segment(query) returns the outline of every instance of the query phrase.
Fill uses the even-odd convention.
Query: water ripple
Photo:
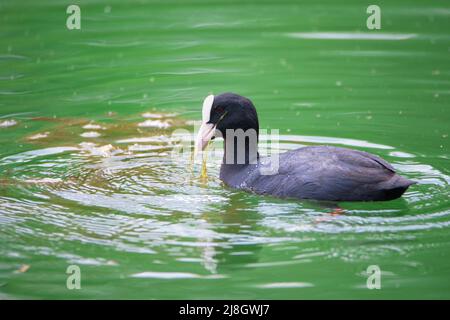
[[[0,179],[0,190],[4,190],[0,199],[0,226],[6,238],[19,234],[26,238],[39,239],[76,241],[115,248],[115,250],[153,255],[162,249],[185,263],[200,263],[209,273],[219,275],[221,255],[236,246],[228,255],[243,260],[242,268],[267,268],[308,263],[316,259],[325,259],[334,253],[327,251],[295,252],[284,260],[263,262],[254,260],[252,251],[245,250],[245,246],[276,245],[301,242],[315,243],[319,234],[354,236],[362,233],[401,241],[410,237],[410,233],[424,230],[449,228],[450,222],[450,211],[446,202],[435,194],[447,195],[450,178],[440,170],[426,163],[423,157],[391,146],[362,140],[333,137],[282,135],[277,148],[270,152],[280,152],[311,144],[327,144],[348,146],[376,152],[391,162],[403,174],[420,182],[399,200],[372,205],[349,203],[339,204],[344,211],[339,215],[330,215],[335,206],[313,202],[272,199],[225,188],[217,178],[222,154],[220,141],[215,142],[218,152],[212,154],[208,166],[208,180],[198,179],[200,168],[195,166],[189,169],[190,154],[171,157],[172,150],[184,143],[192,144],[193,134],[183,135],[164,132],[157,128],[148,128],[144,133],[136,134],[137,123],[147,118],[138,117],[122,130],[123,135],[111,134],[108,129],[115,126],[95,122],[101,129],[102,137],[91,137],[92,142],[82,142],[79,134],[88,123],[90,129],[94,122],[86,120],[69,122],[79,127],[70,139],[47,143],[52,131],[45,138],[36,140],[35,149],[0,157],[0,166],[5,174]],[[199,273],[165,273],[143,270],[130,277],[166,279],[185,278],[206,278]],[[271,282],[259,285],[261,289],[291,288],[309,286],[302,283]],[[115,264],[104,260],[92,260],[88,257],[72,257],[71,260],[87,264]],[[157,114],[143,113],[154,118],[172,119],[175,130],[180,122],[175,114]],[[344,259],[353,259],[357,254],[348,250],[337,253]],[[193,255],[189,250],[199,250],[200,257]],[[269,137],[262,134],[261,143],[267,141]],[[395,249],[377,247],[380,252]],[[358,255],[368,254],[370,247]],[[12,192],[16,197],[5,196]]]
[[[336,32],[300,32],[296,33],[288,33],[287,36],[292,38],[307,39],[312,39],[335,40],[387,40],[392,41],[413,39],[418,35],[414,34],[404,34],[382,33],[366,33]]]

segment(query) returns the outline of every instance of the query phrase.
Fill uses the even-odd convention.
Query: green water
[[[366,1],[233,1],[77,1],[81,8],[81,30],[66,30],[66,7],[70,1],[0,1],[0,298],[62,299],[137,298],[147,299],[184,298],[308,299],[450,298],[450,208],[449,197],[450,7],[447,1],[376,1],[382,11],[382,30],[366,30]],[[364,150],[384,157],[406,177],[419,181],[400,199],[383,203],[340,203],[343,213],[333,216],[332,209],[321,204],[262,197],[225,188],[218,179],[220,154],[208,160],[208,181],[199,180],[199,164],[189,171],[189,157],[174,157],[172,151],[181,138],[172,134],[175,129],[193,130],[192,121],[201,119],[201,103],[206,94],[232,91],[252,98],[258,110],[262,129],[280,129],[280,143],[277,152],[312,144],[330,144]],[[382,272],[380,291],[366,289],[367,266],[378,265]],[[67,290],[67,266],[78,265],[81,271],[81,290]],[[150,125],[170,125],[167,129],[141,126],[146,119]]]

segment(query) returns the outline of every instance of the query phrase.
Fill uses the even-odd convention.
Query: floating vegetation
[[[200,180],[205,183],[208,179],[207,170],[207,164],[208,156],[207,151],[208,153],[208,148],[212,140],[208,140],[208,141],[204,149],[201,153],[202,157],[202,164],[200,176]],[[194,150],[194,159],[195,161],[196,154]]]
[[[176,117],[179,114],[175,113],[156,113],[146,112],[142,114],[142,117],[147,118],[155,119],[170,118]]]
[[[95,143],[87,142],[81,142],[80,145],[82,151],[86,152],[90,155],[94,156],[109,157],[123,152],[124,151],[119,148],[117,148],[110,144],[101,146],[97,146]]]
[[[38,133],[30,136],[26,138],[29,140],[36,140],[46,138],[49,136],[50,132],[47,131],[47,132],[42,133]]]
[[[166,146],[148,145],[136,144],[134,144],[130,146],[129,145],[128,150],[133,151],[151,151],[165,149],[168,147]]]
[[[25,180],[26,183],[35,184],[55,184],[60,183],[63,181],[59,178],[43,178],[41,179],[29,179]]]
[[[90,123],[88,124],[87,124],[82,127],[83,129],[92,130],[105,130],[106,128],[98,124]]]
[[[138,124],[138,127],[150,127],[164,129],[171,127],[171,123],[170,125],[169,121],[151,120],[147,120]]]
[[[142,117],[147,118],[151,118],[158,119],[163,118],[163,115],[161,114],[159,114],[147,112],[142,114]]]
[[[94,131],[87,131],[89,132],[85,132],[79,135],[82,137],[87,138],[96,138],[101,136],[102,135],[98,132]]]
[[[18,122],[12,119],[10,120],[6,120],[0,121],[0,128],[4,128],[14,126],[18,124]]]
[[[208,179],[207,172],[207,157],[206,152],[202,160],[202,166],[201,173],[200,177],[202,181],[206,181]]]

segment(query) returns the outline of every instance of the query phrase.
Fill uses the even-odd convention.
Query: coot
[[[202,114],[202,124],[197,137],[195,147],[197,151],[204,150],[210,140],[217,136],[224,137],[224,156],[220,172],[220,179],[228,186],[260,194],[265,194],[285,198],[311,199],[329,201],[378,201],[395,199],[401,196],[413,182],[397,174],[391,164],[379,157],[366,152],[331,146],[309,146],[290,151],[275,156],[265,157],[260,157],[257,151],[259,136],[259,125],[256,109],[250,100],[242,96],[232,93],[224,93],[216,96],[210,95],[204,99]]]

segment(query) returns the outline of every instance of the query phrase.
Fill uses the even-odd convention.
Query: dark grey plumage
[[[278,173],[274,175],[263,175],[259,172],[262,165],[270,165],[270,158],[260,159],[257,165],[232,165],[222,164],[220,177],[228,186],[261,194],[273,195],[277,197],[322,200],[331,201],[369,201],[390,200],[400,197],[413,182],[396,174],[394,168],[387,162],[379,157],[365,152],[342,148],[327,146],[309,146],[286,152],[279,155],[279,166]]]
[[[280,197],[334,201],[371,201],[390,200],[400,197],[414,182],[398,175],[390,164],[379,157],[366,152],[330,146],[313,146],[305,147],[279,154],[278,173],[270,175],[262,175],[260,169],[264,166],[270,166],[270,158],[261,158],[248,150],[257,149],[257,141],[245,140],[244,150],[238,150],[235,143],[235,150],[226,150],[227,142],[226,129],[254,129],[258,134],[259,126],[256,109],[249,99],[233,93],[225,93],[214,97],[207,123],[214,126],[221,133],[225,140],[224,144],[225,148],[224,162],[221,167],[220,178],[228,186],[253,192],[259,194],[265,194]],[[245,164],[225,163],[225,155],[231,151],[229,159],[236,159],[236,154],[245,151]]]

